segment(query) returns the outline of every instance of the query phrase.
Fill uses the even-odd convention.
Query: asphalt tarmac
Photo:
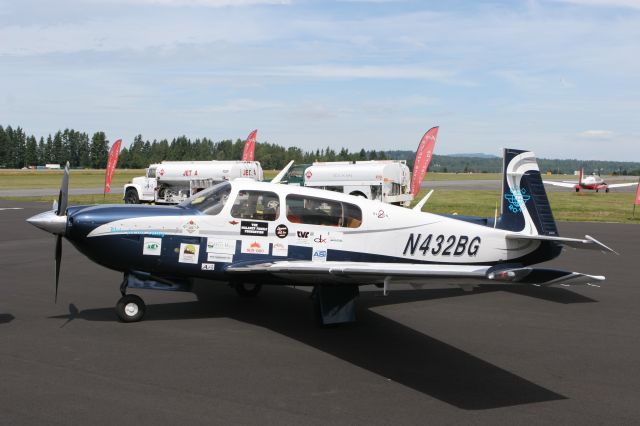
[[[257,299],[242,300],[227,286],[201,283],[198,294],[137,290],[147,303],[147,316],[141,323],[118,323],[113,308],[118,298],[121,275],[92,263],[65,241],[58,304],[54,304],[53,263],[54,237],[26,224],[23,219],[49,208],[49,204],[0,201],[0,424],[120,424],[636,424],[640,416],[640,282],[638,277],[640,229],[638,225],[560,223],[563,236],[592,235],[620,252],[620,256],[585,250],[569,250],[549,264],[571,270],[608,276],[602,287],[549,288],[493,287],[467,293],[456,288],[393,291],[385,298],[379,290],[363,292],[358,301],[358,323],[328,329],[315,326],[308,292],[294,288],[266,287]]]

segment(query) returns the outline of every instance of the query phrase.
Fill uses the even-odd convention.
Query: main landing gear
[[[262,284],[249,283],[237,282],[233,282],[232,285],[236,291],[239,296],[245,298],[252,298],[258,295],[262,288]]]
[[[142,298],[136,295],[131,294],[127,295],[126,290],[128,281],[126,277],[121,285],[120,289],[122,296],[118,301],[115,308],[118,318],[123,322],[137,322],[142,320],[146,311],[146,306]]]

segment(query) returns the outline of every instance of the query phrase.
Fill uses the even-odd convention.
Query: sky
[[[122,137],[127,146],[138,133],[151,140],[185,135],[192,138],[243,139],[254,129],[258,129],[258,141],[312,150],[329,146],[335,149],[415,150],[423,134],[432,126],[440,126],[435,154],[479,152],[500,155],[503,147],[534,150],[538,157],[640,161],[640,0],[529,0],[525,1],[297,0],[0,0],[0,125],[20,126],[29,134],[42,136],[67,127],[86,132],[105,131],[111,141]]]

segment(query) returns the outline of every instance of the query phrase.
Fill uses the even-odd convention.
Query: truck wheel
[[[139,198],[137,192],[134,188],[130,188],[126,190],[124,200],[125,204],[139,204]]]

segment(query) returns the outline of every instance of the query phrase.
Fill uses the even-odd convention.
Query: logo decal
[[[269,243],[262,243],[258,241],[252,240],[242,240],[241,252],[249,254],[264,254],[264,255],[268,254],[269,247]]]
[[[268,223],[264,222],[260,222],[244,221],[244,219],[241,223],[241,229],[240,231],[241,235],[262,236],[267,236],[268,232]]]
[[[525,189],[521,189],[520,191],[510,191],[510,193],[506,193],[504,196],[509,203],[508,209],[512,212],[517,213],[522,211],[521,206],[525,204],[531,197],[529,194],[527,194]]]
[[[285,258],[288,254],[288,244],[284,243],[276,242],[278,243],[273,243],[272,255],[275,256],[285,256]]]
[[[180,246],[179,259],[177,260],[181,263],[186,263],[197,264],[198,262],[199,249],[199,245],[195,244],[181,243]]]
[[[281,224],[277,226],[275,230],[275,233],[278,238],[283,238],[287,237],[288,233],[288,228],[286,225],[282,224]]]
[[[327,250],[324,248],[314,247],[312,253],[312,261],[315,262],[325,262],[327,259]]]
[[[215,263],[202,263],[201,266],[201,270],[208,270],[210,271],[215,270]]]
[[[229,224],[233,225],[237,225],[239,222],[234,220],[230,220],[232,221],[229,221]]]
[[[157,256],[161,255],[161,250],[162,238],[144,238],[143,255],[153,255]]]
[[[207,246],[206,250],[208,253],[231,254],[231,255],[235,254],[236,244],[236,240],[223,239],[219,238],[207,238]]]
[[[190,220],[181,227],[188,233],[194,233],[198,231],[199,227],[193,220]]]

